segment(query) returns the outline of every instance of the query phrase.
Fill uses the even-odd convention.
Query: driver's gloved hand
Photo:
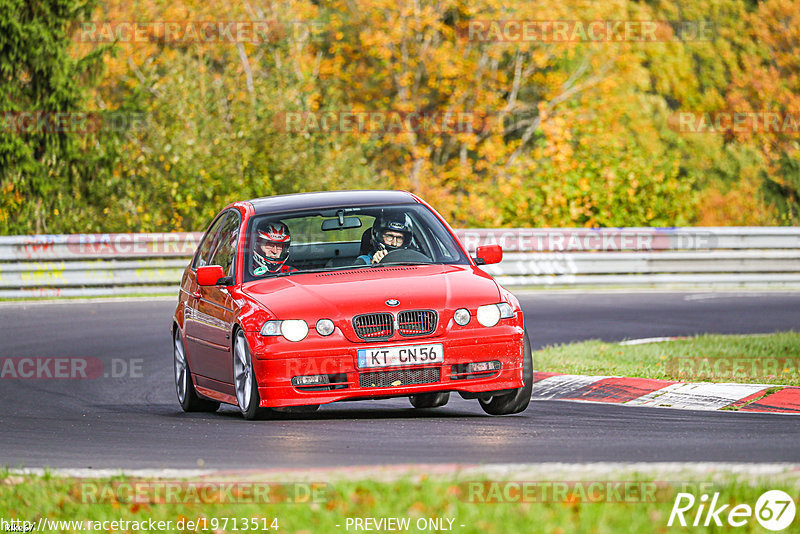
[[[376,251],[372,258],[372,263],[374,264],[379,262],[385,257],[388,252],[387,250],[383,249],[381,250]]]

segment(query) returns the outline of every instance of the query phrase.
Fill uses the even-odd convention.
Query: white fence
[[[471,253],[479,246],[498,242],[504,249],[503,262],[482,267],[506,286],[726,286],[800,286],[800,227],[722,227],[718,228],[616,228],[592,229],[457,229],[459,237]],[[200,233],[154,233],[150,234],[95,234],[18,236],[0,237],[0,298],[17,298],[135,294],[176,294],[180,276],[201,237]]]

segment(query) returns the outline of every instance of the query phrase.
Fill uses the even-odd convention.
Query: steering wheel
[[[431,263],[431,258],[420,252],[408,249],[397,249],[387,253],[378,263],[392,263],[396,262],[400,263],[405,262],[412,262]]]

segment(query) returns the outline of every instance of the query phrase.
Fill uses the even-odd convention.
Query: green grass
[[[766,335],[706,335],[672,341],[639,345],[623,345],[598,341],[592,341],[547,347],[534,353],[534,368],[539,371],[557,372],[571,374],[624,376],[674,380],[776,384],[800,386],[800,332],[786,332]]]
[[[178,520],[218,519],[217,532],[243,532],[241,518],[259,518],[259,525],[272,525],[272,519],[278,519],[279,533],[321,533],[354,532],[345,528],[347,518],[409,518],[412,526],[406,532],[421,532],[414,525],[419,518],[447,518],[454,519],[452,532],[490,534],[525,533],[636,533],[687,530],[676,526],[669,530],[667,523],[679,486],[695,495],[720,493],[720,503],[748,504],[752,507],[765,490],[782,489],[797,499],[799,488],[796,477],[779,481],[749,480],[716,474],[704,481],[658,482],[658,491],[650,493],[656,498],[626,502],[587,502],[573,493],[552,502],[515,502],[487,503],[470,501],[470,484],[484,479],[458,480],[454,477],[433,479],[422,477],[387,482],[365,481],[338,481],[328,485],[322,498],[313,503],[241,503],[231,504],[159,503],[152,499],[147,502],[134,503],[105,497],[98,503],[86,503],[84,485],[108,488],[110,483],[131,483],[143,480],[123,477],[102,480],[12,475],[0,473],[0,519],[23,519],[35,523],[42,517],[52,520],[81,520],[172,521],[173,527],[167,532],[183,532],[174,526]],[[736,532],[764,532],[753,517]],[[651,475],[627,474],[620,481],[654,481]],[[224,517],[239,518],[238,530],[234,530],[231,518],[227,528],[220,527]],[[689,527],[692,532],[720,532],[714,529]],[[687,516],[691,522],[697,506]],[[210,527],[200,532],[213,532]]]

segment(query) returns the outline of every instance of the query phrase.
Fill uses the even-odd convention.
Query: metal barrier
[[[18,236],[0,237],[0,298],[75,297],[88,296],[139,295],[176,295],[181,275],[201,238],[203,233],[186,233],[94,234]]]
[[[461,229],[456,232],[471,254],[478,246],[499,243],[505,251],[503,262],[482,268],[506,286],[705,286],[800,286],[800,227],[722,227],[718,228],[615,228],[593,229]],[[202,233],[152,233],[148,234],[95,234],[16,236],[0,237],[0,298],[66,297],[76,296],[176,294],[181,274],[199,241]]]

